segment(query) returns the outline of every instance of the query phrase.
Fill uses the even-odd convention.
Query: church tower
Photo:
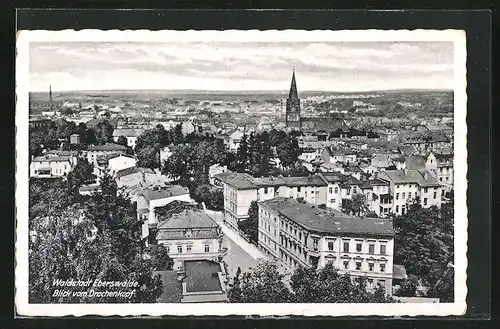
[[[295,73],[295,69],[294,67],[289,94],[288,98],[286,102],[286,126],[288,130],[301,130],[300,104],[300,100],[298,97],[296,82]]]

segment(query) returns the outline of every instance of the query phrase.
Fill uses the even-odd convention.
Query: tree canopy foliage
[[[417,198],[413,203],[409,205],[407,213],[394,219],[394,225],[397,233],[395,237],[395,249],[394,262],[405,266],[407,273],[414,275],[425,284],[430,286],[434,285],[443,273],[444,269],[449,262],[453,262],[453,249],[454,245],[453,236],[453,225],[454,221],[453,208],[453,202],[442,205],[441,210],[436,207],[422,208]]]
[[[35,303],[84,302],[155,302],[162,292],[163,287],[160,277],[153,275],[154,259],[143,258],[143,246],[140,235],[141,223],[137,221],[134,207],[126,195],[118,189],[113,179],[106,172],[101,179],[101,191],[86,197],[73,195],[64,182],[56,183],[48,189],[37,182],[30,183],[30,220],[29,225],[32,236],[29,245],[29,301]],[[95,297],[79,295],[72,295],[68,297],[60,297],[53,294],[56,288],[52,282],[57,279],[117,281],[130,280],[137,281],[139,286],[131,298],[119,297]],[[87,291],[100,288],[86,287]],[[83,289],[77,287],[78,292]]]
[[[240,278],[238,274],[228,292],[229,302],[244,303],[287,303],[291,302],[300,303],[381,303],[395,302],[394,300],[386,295],[382,287],[369,292],[366,288],[366,282],[365,278],[353,279],[346,275],[340,275],[331,263],[320,269],[298,267],[292,274],[288,283],[284,273],[280,273],[276,264],[269,262],[260,262],[256,268],[244,273]]]
[[[238,222],[238,228],[244,232],[252,242],[258,243],[258,206],[257,201],[253,200],[249,207],[248,214],[249,218]]]

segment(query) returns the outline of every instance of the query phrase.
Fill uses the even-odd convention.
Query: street
[[[264,254],[255,246],[249,243],[236,232],[227,225],[223,223],[223,213],[209,210],[205,211],[221,228],[224,235],[222,246],[228,248],[228,251],[223,260],[228,266],[228,271],[230,276],[234,276],[239,266],[242,272],[244,272],[257,265],[259,259],[268,259],[268,257]]]

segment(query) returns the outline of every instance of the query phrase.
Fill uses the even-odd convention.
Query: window
[[[408,192],[408,199],[411,199],[412,197],[412,192]]]
[[[191,244],[190,246],[189,244],[186,248],[188,253],[189,252],[190,252],[192,248]]]
[[[209,245],[205,245],[204,248],[205,252],[208,252],[206,253],[210,252],[210,246]]]
[[[396,205],[396,213],[399,213],[399,205]]]
[[[274,229],[274,231],[273,235],[276,236],[276,229]]]
[[[343,245],[343,251],[345,252],[349,252],[349,242],[344,242]]]
[[[380,272],[385,272],[385,264],[380,264]]]
[[[313,238],[313,247],[314,251],[318,251],[318,245],[319,239],[317,238]]]
[[[335,199],[330,199],[330,203],[335,203]]]
[[[349,261],[343,261],[344,269],[348,269],[349,267]]]
[[[382,245],[384,244],[380,245],[380,254],[381,254],[385,255],[386,253],[386,245]]]
[[[402,198],[404,201],[406,194],[404,191],[402,194]]]
[[[328,250],[333,251],[334,249],[334,242],[328,242]]]
[[[427,198],[424,198],[423,203],[425,207],[427,204]]]
[[[433,194],[433,198],[436,199],[437,199],[437,192],[434,192]]]
[[[332,194],[333,192],[333,188],[331,187],[329,187],[329,194]]]
[[[338,187],[335,187],[334,192],[336,194],[338,194]]]
[[[428,188],[424,188],[424,193],[428,193]]]
[[[367,281],[369,285],[373,285],[373,279],[368,279]]]
[[[396,200],[400,199],[399,198],[399,193],[396,193]]]
[[[405,205],[402,205],[401,210],[401,211],[404,216],[405,212]]]
[[[330,264],[334,264],[335,260],[335,258],[333,257],[328,257],[327,259],[327,263]]]
[[[182,253],[183,252],[182,248],[183,250],[182,246],[177,246],[177,249],[178,253]]]
[[[167,254],[170,253],[170,247],[169,246],[165,246],[165,247]]]
[[[369,254],[374,254],[374,250],[375,246],[374,244],[369,244]]]
[[[385,286],[385,280],[379,280],[378,283],[379,286]]]
[[[347,187],[347,195],[350,195],[351,190],[350,186],[348,189]]]
[[[268,188],[266,188],[268,187],[264,188],[264,194],[267,194],[268,192]]]
[[[442,182],[443,181],[443,177],[441,177],[438,179]]]
[[[357,243],[356,246],[356,250],[357,252],[361,252],[362,248],[362,244],[361,243]]]
[[[356,270],[361,270],[361,263],[362,262],[358,261],[356,263]]]
[[[297,187],[297,191],[300,192],[301,192],[301,187]]]
[[[303,233],[299,232],[299,240],[303,239],[302,238],[302,234]]]
[[[369,271],[373,271],[374,267],[374,263],[368,263]]]

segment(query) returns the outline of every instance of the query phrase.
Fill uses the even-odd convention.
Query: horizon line
[[[145,89],[96,89],[80,90],[76,89],[70,90],[52,90],[52,93],[87,92],[124,92],[145,91],[168,92],[203,92],[207,93],[211,92],[218,93],[249,93],[253,92],[262,93],[288,93],[288,90],[229,90],[207,89],[157,89],[147,88]],[[453,92],[454,88],[442,88],[438,89],[428,88],[392,88],[387,89],[359,90],[303,90],[298,93],[317,93],[321,92],[328,93],[364,93],[404,91],[423,91],[446,92]],[[27,91],[30,93],[44,93],[50,91],[44,91],[37,90],[33,91]]]

